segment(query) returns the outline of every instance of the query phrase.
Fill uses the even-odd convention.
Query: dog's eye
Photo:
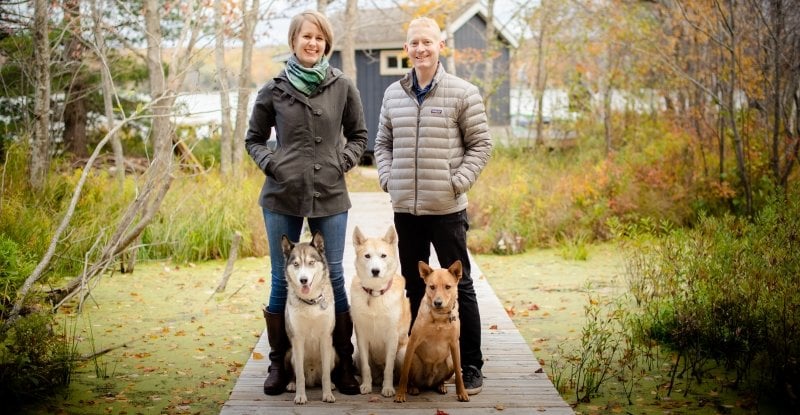
[[[449,290],[453,287],[450,285],[446,285],[445,288],[447,290]]]
[[[436,285],[431,285],[430,284],[429,289],[434,290],[436,290]]]
[[[381,258],[385,258],[388,256],[385,254],[381,254]]]
[[[367,259],[370,259],[371,257],[371,255],[369,254],[365,254],[365,256],[363,256]]]
[[[309,263],[310,266],[316,265],[315,264],[316,261],[314,260],[310,260]]]

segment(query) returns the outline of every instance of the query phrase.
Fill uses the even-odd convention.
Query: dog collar
[[[377,290],[367,288],[362,285],[362,289],[366,292],[371,296],[377,297],[382,295],[389,291],[391,287],[393,282],[393,277],[389,282],[386,288],[376,291]]]
[[[309,305],[319,305],[323,310],[327,308],[327,302],[324,297],[321,293],[317,298],[308,300],[300,297],[298,295],[298,299],[299,299],[303,302]]]
[[[452,310],[448,311],[447,312],[447,321],[449,322],[453,322],[457,320],[458,318],[456,314],[454,314]],[[444,315],[445,313],[432,310],[432,313],[440,315]]]

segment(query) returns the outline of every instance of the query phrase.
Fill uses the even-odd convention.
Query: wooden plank
[[[474,260],[472,266],[475,287],[481,310],[484,385],[481,394],[471,396],[470,402],[457,402],[454,385],[448,384],[448,394],[441,395],[433,391],[424,391],[416,396],[409,396],[408,401],[402,404],[381,396],[379,387],[373,387],[373,393],[365,395],[345,395],[334,391],[336,403],[321,402],[321,391],[319,387],[306,389],[309,401],[306,405],[295,405],[293,392],[271,397],[263,394],[263,383],[269,363],[266,358],[269,348],[264,332],[253,349],[265,358],[255,360],[252,355],[241,372],[229,399],[222,407],[221,415],[299,414],[306,415],[341,413],[361,415],[377,414],[386,415],[435,414],[437,410],[461,415],[506,414],[551,414],[556,415],[575,414],[570,406],[560,397],[539,363],[509,317]],[[385,193],[351,193],[353,205],[349,215],[348,239],[352,233],[352,228],[357,225],[369,236],[381,236],[392,223],[393,216],[388,197]],[[352,242],[346,242],[344,263],[347,289],[354,271]]]

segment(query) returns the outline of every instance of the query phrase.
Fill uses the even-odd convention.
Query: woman
[[[367,132],[359,94],[354,84],[337,69],[329,66],[328,59],[333,47],[333,34],[330,23],[325,16],[315,11],[304,11],[293,18],[289,28],[288,39],[292,54],[283,71],[265,85],[258,93],[251,116],[246,141],[246,150],[266,176],[260,197],[270,251],[271,271],[271,288],[268,305],[264,312],[271,351],[269,372],[264,384],[264,392],[269,395],[282,394],[291,376],[284,368],[284,356],[290,345],[285,330],[284,312],[287,295],[287,284],[284,278],[284,259],[281,248],[281,236],[285,234],[293,241],[299,241],[303,222],[307,218],[311,232],[320,231],[325,239],[325,251],[334,290],[336,321],[334,332],[334,345],[340,361],[333,374],[333,380],[340,393],[355,394],[360,392],[352,362],[353,346],[351,340],[353,327],[344,285],[343,259],[348,213],[351,204],[343,175],[359,162],[367,142]],[[272,126],[276,132],[277,146],[273,151],[267,144]]]

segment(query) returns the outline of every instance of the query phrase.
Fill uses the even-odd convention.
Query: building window
[[[410,70],[412,66],[409,60],[405,55],[404,50],[382,50],[380,56],[381,67],[380,74],[383,75],[404,75]]]

